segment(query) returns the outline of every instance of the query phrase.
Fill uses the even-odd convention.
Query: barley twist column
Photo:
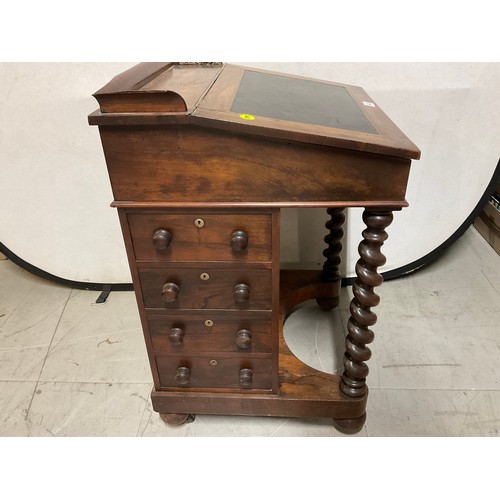
[[[385,229],[393,221],[393,215],[391,211],[383,211],[365,210],[363,214],[363,220],[367,227],[362,233],[363,239],[358,248],[360,258],[356,265],[357,278],[353,286],[353,298],[350,305],[351,316],[347,324],[348,334],[346,340],[346,349],[344,357],[344,371],[340,384],[341,391],[349,397],[361,397],[367,392],[366,379],[369,370],[365,362],[371,357],[371,350],[365,345],[373,342],[374,334],[370,327],[376,323],[377,315],[370,309],[379,304],[380,298],[374,291],[374,287],[381,285],[383,278],[376,269],[386,263],[386,258],[381,252],[381,247],[388,236]]]
[[[341,280],[342,276],[340,270],[341,259],[340,254],[342,250],[342,238],[344,234],[342,227],[345,221],[344,208],[328,208],[327,213],[332,217],[325,225],[329,232],[324,239],[325,243],[329,246],[322,252],[326,260],[323,266],[323,270],[321,274],[321,281],[335,284],[334,295],[331,297],[318,297],[316,300],[319,306],[324,310],[331,310],[338,306],[339,300]]]

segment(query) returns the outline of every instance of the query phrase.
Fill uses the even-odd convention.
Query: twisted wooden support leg
[[[374,338],[373,331],[369,328],[375,324],[377,319],[376,314],[371,311],[371,307],[378,306],[380,299],[373,288],[382,284],[384,278],[377,272],[377,268],[386,262],[385,256],[381,252],[380,248],[388,236],[384,229],[393,221],[392,211],[376,211],[364,210],[363,219],[367,227],[362,233],[363,239],[358,248],[360,258],[356,265],[357,278],[353,286],[353,298],[350,305],[351,316],[347,324],[348,334],[346,341],[346,351],[344,357],[344,371],[340,384],[341,391],[349,397],[361,397],[367,392],[366,379],[369,370],[365,362],[371,357],[371,350],[365,345],[372,342]]]
[[[318,297],[316,300],[321,309],[328,311],[333,309],[338,306],[339,302],[341,279],[341,274],[340,269],[341,259],[340,255],[342,248],[342,238],[344,234],[342,227],[345,221],[344,208],[328,208],[327,213],[332,217],[325,225],[329,232],[324,239],[325,243],[329,246],[322,252],[326,259],[321,276],[322,282],[335,283],[332,297]]]

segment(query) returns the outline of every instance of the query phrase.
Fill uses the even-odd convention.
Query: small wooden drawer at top
[[[156,356],[156,360],[161,388],[235,389],[242,390],[256,389],[267,390],[272,389],[272,357],[233,356],[213,355],[213,357],[205,356]],[[247,382],[242,385],[242,378]]]
[[[145,308],[176,309],[225,309],[248,310],[272,310],[272,271],[267,269],[244,268],[240,269],[229,269],[214,267],[144,267],[140,266],[138,270]]]
[[[184,213],[170,212],[136,213],[129,211],[127,215],[136,260],[143,261],[196,261],[203,260],[257,262],[270,262],[272,257],[271,233],[272,213],[205,213],[201,211]]]
[[[217,352],[264,353],[272,353],[271,318],[271,312],[225,314],[208,312],[204,314],[195,313],[185,314],[149,314],[147,321],[154,351],[172,354],[188,353]]]

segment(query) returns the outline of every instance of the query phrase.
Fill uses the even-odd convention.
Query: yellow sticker
[[[251,121],[256,119],[255,118],[253,115],[247,114],[240,114],[240,118],[245,119],[243,120],[247,120]]]

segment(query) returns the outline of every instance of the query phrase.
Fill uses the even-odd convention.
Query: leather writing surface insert
[[[308,124],[375,134],[377,132],[356,104],[344,87],[320,82],[269,74],[246,70],[243,76],[231,108],[232,112],[252,115]]]

